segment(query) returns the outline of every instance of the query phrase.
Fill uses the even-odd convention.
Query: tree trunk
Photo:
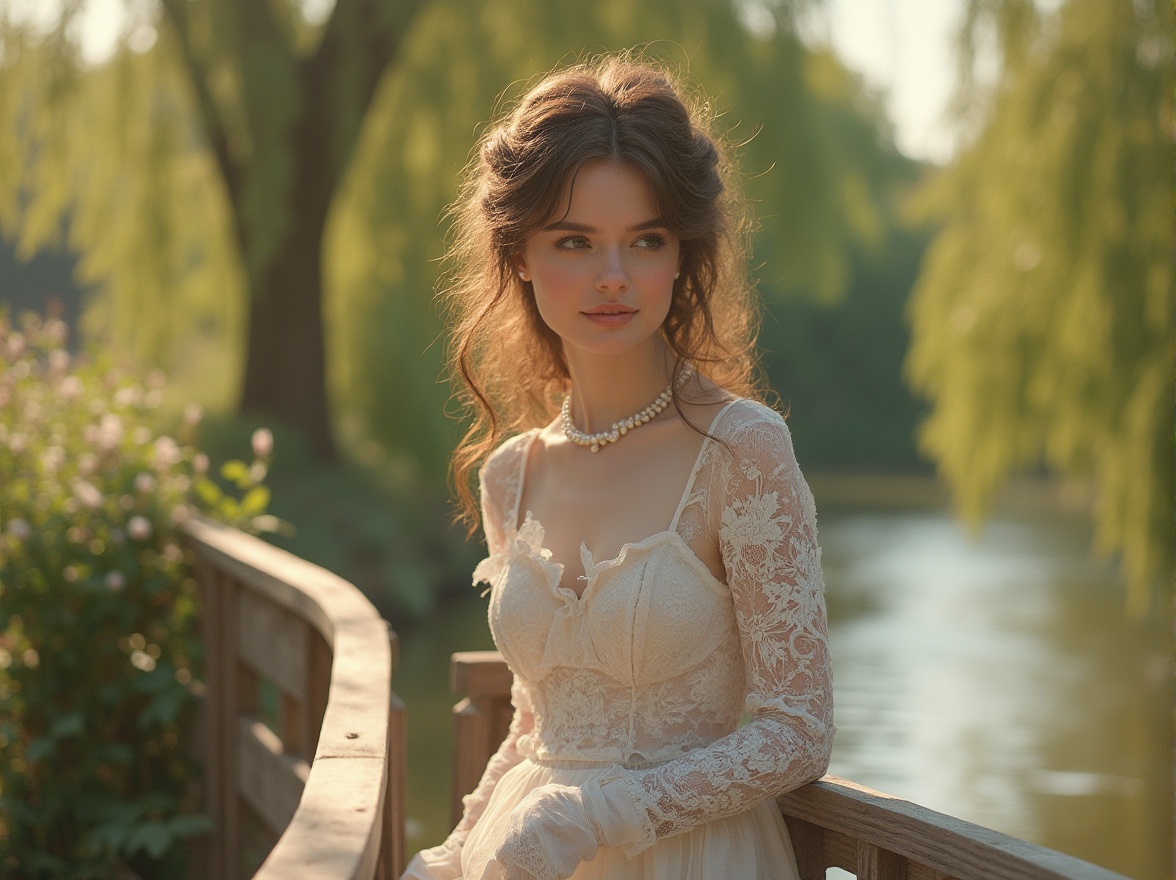
[[[270,417],[303,433],[313,453],[322,460],[334,460],[337,454],[327,401],[323,305],[322,251],[326,217],[335,182],[327,160],[325,120],[317,119],[311,103],[294,129],[291,141],[295,161],[291,197],[291,218],[286,232],[267,267],[262,271],[251,294],[246,345],[247,354],[239,407],[240,415]]]

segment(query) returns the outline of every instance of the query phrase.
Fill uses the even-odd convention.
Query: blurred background
[[[233,456],[259,425],[274,430],[270,511],[294,527],[270,539],[349,578],[369,596],[402,637],[397,689],[409,706],[410,849],[438,843],[447,832],[450,746],[449,652],[491,647],[483,603],[468,581],[482,549],[451,526],[445,464],[463,426],[443,370],[445,325],[434,296],[458,178],[484,125],[546,71],[591,53],[635,47],[678,70],[715,110],[758,220],[753,261],[763,300],[762,363],[817,499],[834,647],[838,731],[832,773],[1147,880],[1169,876],[1172,863],[1172,13],[1168,0],[607,0],[585,4],[521,0],[0,0],[0,308],[61,316],[75,348],[112,352],[142,375],[159,368],[171,378],[156,418],[165,425],[202,406],[199,443],[216,462]]]

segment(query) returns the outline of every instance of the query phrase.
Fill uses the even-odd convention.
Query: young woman
[[[752,377],[754,324],[742,226],[717,143],[667,75],[651,66],[611,57],[550,75],[484,138],[459,204],[449,294],[456,319],[452,355],[475,425],[454,456],[457,492],[471,523],[479,519],[468,476],[480,468],[480,520],[490,551],[473,576],[488,585],[490,631],[514,675],[514,722],[446,843],[415,856],[406,878],[593,878],[659,880],[796,877],[795,857],[773,797],[823,775],[834,735],[826,622],[813,499],[797,466],[785,421],[756,398]]]

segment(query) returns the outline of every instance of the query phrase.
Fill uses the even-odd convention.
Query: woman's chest
[[[582,449],[550,448],[537,442],[526,463],[526,473],[518,501],[518,516],[529,515],[546,525],[545,545],[554,560],[569,572],[567,585],[578,591],[575,580],[582,573],[582,547],[588,547],[594,560],[614,560],[627,544],[636,543],[674,528],[692,483],[699,452],[699,440],[691,436],[661,445],[620,444],[597,455],[586,455]]]
[[[666,679],[687,670],[738,636],[729,592],[673,534],[663,533],[641,542],[623,546],[617,557],[600,564],[585,559],[585,574],[578,579],[576,591],[567,582],[569,572],[525,556],[515,557],[505,565],[493,585],[488,616],[495,642],[514,670],[529,679],[538,680],[560,665],[598,671],[622,682],[638,685]]]

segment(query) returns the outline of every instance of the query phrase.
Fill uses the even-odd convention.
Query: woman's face
[[[645,346],[662,346],[659,331],[667,315],[680,259],[680,241],[665,227],[646,179],[630,165],[604,160],[586,162],[566,186],[560,208],[546,224],[530,236],[516,264],[523,279],[531,283],[539,313],[547,325],[562,339],[565,348],[596,354],[625,354]]]

